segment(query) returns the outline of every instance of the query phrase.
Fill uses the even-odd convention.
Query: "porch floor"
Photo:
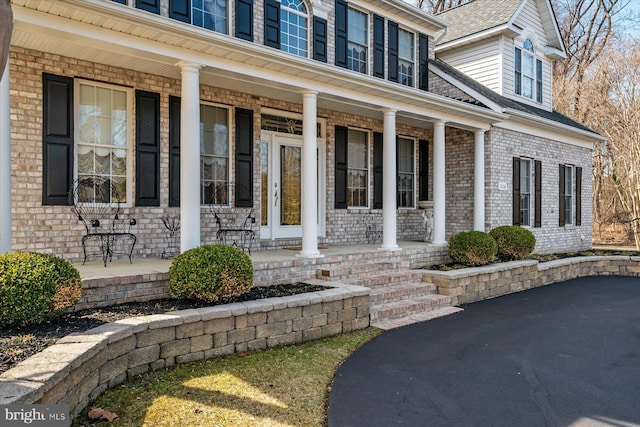
[[[382,250],[371,244],[336,246],[320,249],[321,258],[307,258],[298,256],[300,251],[284,249],[257,251],[250,255],[254,269],[254,285],[261,286],[301,282],[313,279],[363,286],[370,289],[371,324],[385,330],[453,313],[459,309],[450,306],[450,297],[437,294],[437,286],[423,282],[419,267],[444,262],[447,255],[446,247],[415,241],[402,241],[398,243],[400,250]],[[127,258],[114,260],[105,267],[100,259],[76,264],[83,281],[83,296],[76,306],[76,310],[134,301],[146,301],[170,297],[167,286],[168,274],[172,259],[150,258],[134,258],[131,264]]]

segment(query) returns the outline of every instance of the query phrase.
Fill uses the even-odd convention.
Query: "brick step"
[[[410,282],[383,287],[373,288],[370,294],[370,305],[376,305],[398,301],[404,299],[412,299],[421,297],[427,295],[431,295],[435,294],[436,286],[432,284],[423,282]]]
[[[341,265],[329,267],[326,267],[318,269],[316,274],[318,279],[331,280],[341,279],[341,281],[368,275],[376,275],[382,272],[388,272],[395,271],[399,269],[407,269],[410,264],[408,261],[398,261],[396,262],[373,262],[350,265]]]
[[[460,312],[464,309],[457,307],[448,306],[428,311],[410,315],[392,320],[388,319],[381,319],[371,322],[371,326],[384,330],[388,330],[404,326],[407,326],[416,323],[426,321]]]
[[[441,295],[433,294],[411,299],[406,299],[378,305],[372,305],[370,309],[370,318],[372,322],[379,320],[392,320],[445,307],[450,305],[450,297]]]
[[[395,270],[393,271],[382,271],[376,274],[361,276],[356,278],[342,279],[344,283],[368,287],[372,289],[399,285],[408,283],[421,282],[423,276],[422,272],[407,270]]]

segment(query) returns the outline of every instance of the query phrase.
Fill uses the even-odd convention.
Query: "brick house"
[[[96,173],[110,180],[123,193],[124,213],[138,218],[136,256],[157,256],[164,250],[166,235],[161,216],[181,218],[181,249],[215,241],[210,206],[226,211],[253,208],[258,249],[301,245],[300,256],[319,257],[319,245],[366,244],[364,217],[376,213],[382,229],[381,249],[398,250],[398,241],[424,239],[423,211],[433,212],[432,245],[444,245],[452,233],[470,229],[487,230],[506,223],[529,227],[536,236],[538,253],[591,247],[591,152],[600,135],[551,110],[551,62],[566,55],[549,0],[477,0],[434,17],[399,0],[348,1],[340,0],[64,0],[12,0],[15,22],[8,66],[0,86],[0,123],[11,123],[0,131],[0,158],[10,156],[10,171],[0,167],[0,182],[12,181],[10,195],[0,189],[0,250],[46,251],[74,260],[82,258],[82,228],[70,208],[68,195],[77,177]]]

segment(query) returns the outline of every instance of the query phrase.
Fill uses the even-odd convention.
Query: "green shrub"
[[[506,261],[523,259],[527,257],[533,252],[536,241],[535,237],[530,230],[517,226],[501,226],[491,230],[490,234],[496,241],[498,245],[498,257],[502,260]]]
[[[48,254],[20,252],[13,252],[0,255],[0,326],[9,326],[39,323],[46,319],[61,314],[64,310],[77,302],[81,293],[81,282],[79,272],[69,262]]]
[[[174,258],[169,270],[169,291],[175,298],[200,300],[211,303],[227,298],[240,295],[251,289],[253,282],[253,265],[248,255],[238,248],[225,245],[204,245],[186,251]]]
[[[469,231],[455,234],[449,239],[448,249],[449,255],[453,261],[470,266],[478,266],[487,264],[493,261],[497,253],[498,247],[494,239],[487,233],[476,231]]]

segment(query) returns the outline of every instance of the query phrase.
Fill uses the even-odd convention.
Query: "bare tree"
[[[433,14],[439,13],[451,8],[455,7],[468,2],[472,0],[417,0],[416,3],[417,7],[424,9],[428,11]]]
[[[0,79],[1,77],[8,59],[8,55],[12,31],[13,29],[13,15],[11,7],[10,0],[0,0]]]

